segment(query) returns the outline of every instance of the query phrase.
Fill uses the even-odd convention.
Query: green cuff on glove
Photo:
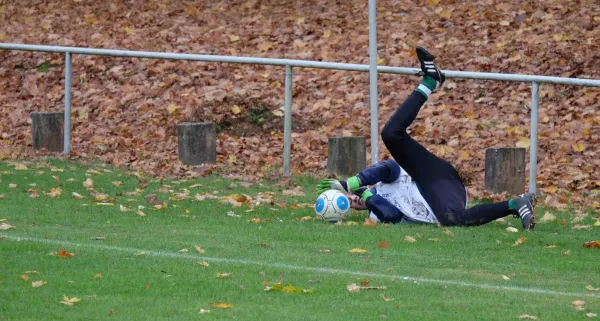
[[[373,196],[373,193],[368,189],[366,190],[365,190],[361,196],[361,198],[360,199],[365,202],[366,202],[369,197]]]
[[[358,178],[358,176],[354,176],[347,179],[347,184],[349,192],[352,192],[361,187],[360,185],[360,181]]]

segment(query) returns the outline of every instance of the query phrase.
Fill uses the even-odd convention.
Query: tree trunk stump
[[[366,137],[362,136],[356,136],[354,137],[330,137],[328,140],[328,159],[327,163],[328,167],[328,175],[331,177],[351,176],[356,174],[366,168]]]
[[[32,130],[33,148],[38,150],[45,149],[51,152],[62,152],[64,149],[64,139],[63,135],[64,131],[64,112],[35,112],[31,114],[32,118]]]
[[[507,192],[513,195],[523,194],[525,190],[525,148],[487,148],[485,155],[485,187],[489,192],[498,193]]]
[[[189,165],[212,164],[216,163],[216,127],[214,123],[210,122],[201,122],[199,123],[182,123],[177,125],[178,141],[178,153],[180,161],[184,164]]]

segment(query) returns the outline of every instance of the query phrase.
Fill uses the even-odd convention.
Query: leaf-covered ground
[[[574,220],[568,212],[536,208],[540,221],[535,230],[523,233],[518,219],[510,217],[503,221],[472,228],[442,228],[431,225],[363,225],[365,214],[354,213],[345,224],[336,225],[314,219],[312,187],[315,181],[296,175],[289,186],[232,180],[216,175],[184,180],[156,180],[103,165],[80,166],[72,162],[49,160],[44,162],[0,162],[0,291],[2,320],[60,320],[112,318],[134,320],[162,319],[345,320],[387,319],[434,320],[508,320],[533,317],[543,320],[586,320],[600,313],[600,285],[597,275],[598,248],[583,246],[585,242],[597,240],[600,217],[583,212]]]
[[[178,163],[175,124],[190,119],[219,123],[218,153],[220,163],[229,171],[264,177],[282,163],[283,122],[277,108],[283,104],[283,68],[259,66],[82,56],[73,57],[73,155],[96,157],[118,166],[130,165],[158,175],[185,176],[199,174],[193,169]],[[29,1],[27,5],[5,0],[0,6],[0,41],[4,42],[316,60],[368,64],[368,1],[151,1],[106,2],[74,1]],[[444,69],[590,78],[600,79],[600,7],[593,1],[545,1],[525,5],[520,1],[402,1],[378,0],[378,37],[380,65],[417,67],[413,46],[418,44],[432,49]],[[529,146],[531,84],[467,80],[449,80],[442,92],[431,98],[412,129],[412,135],[438,155],[448,159],[474,180],[469,188],[472,195],[483,197],[484,149],[490,147]],[[540,94],[539,181],[544,204],[562,208],[568,203],[599,207],[600,90],[594,88],[542,85]],[[369,135],[368,73],[295,69],[292,164],[296,172],[314,172],[326,168],[327,137],[335,135]],[[30,112],[62,110],[64,57],[54,54],[1,51],[0,62],[0,158],[31,155]],[[379,75],[379,118],[381,127],[398,104],[419,83],[416,77]],[[380,145],[381,158],[387,157],[384,146]]]

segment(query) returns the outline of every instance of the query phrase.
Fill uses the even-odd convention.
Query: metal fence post
[[[72,76],[72,57],[70,52],[65,53],[65,80],[64,103],[64,149],[63,154],[66,155],[70,153],[71,148],[70,144],[71,140],[71,98]]]
[[[531,122],[530,145],[530,157],[529,190],[530,193],[536,193],[537,179],[537,161],[538,139],[538,122],[539,88],[539,83],[534,81],[532,84],[532,92],[531,115]]]
[[[370,86],[370,114],[371,122],[370,120],[371,130],[371,164],[378,162],[378,139],[379,135],[378,124],[378,82],[377,59],[376,20],[376,15],[377,11],[376,4],[376,0],[369,0],[368,2],[369,20],[369,53],[370,65],[369,72],[370,76],[369,80]]]
[[[285,92],[284,115],[284,176],[290,176],[291,152],[291,143],[292,109],[292,68],[290,65],[286,65],[285,78]]]

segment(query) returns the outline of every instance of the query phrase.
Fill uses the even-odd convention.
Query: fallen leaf
[[[64,250],[65,249],[61,249],[59,250],[57,255],[60,257],[66,258],[70,258],[74,256],[74,253],[70,253]]]
[[[64,304],[69,306],[73,306],[75,303],[80,302],[80,299],[78,298],[69,298],[65,295],[64,297],[63,295],[63,301],[60,301],[61,304]]]
[[[584,245],[584,247],[591,248],[599,248],[600,250],[600,240],[596,240],[596,241],[585,242]],[[0,226],[1,228],[1,224]]]
[[[589,225],[582,225],[576,224],[576,225],[571,228],[574,229],[578,230],[582,229],[590,229],[593,227]]]
[[[93,277],[96,279],[102,278],[104,276],[100,273],[97,274]]]
[[[589,318],[594,318],[598,316],[596,313],[593,313],[589,312],[591,313],[586,313],[585,316]]]
[[[62,192],[61,188],[51,188],[49,192],[46,195],[54,198],[60,196]]]
[[[83,196],[75,192],[72,192],[72,197],[78,199],[80,199],[85,198]]]
[[[26,275],[22,275],[20,276],[23,280],[27,281],[29,278],[30,277]]]
[[[600,227],[600,220],[597,220],[593,225],[593,226]]]
[[[452,236],[453,238],[454,235],[452,231],[447,228],[446,228],[443,233],[449,236]]]
[[[34,271],[25,271],[24,274],[38,274],[40,273],[36,270],[32,270]]]
[[[48,283],[44,281],[35,281],[33,282],[32,283],[32,287],[40,287]]]
[[[585,304],[585,301],[579,300],[575,300],[577,301],[573,301],[572,304],[575,306],[581,306]]]
[[[379,248],[387,248],[389,247],[389,243],[387,242],[382,242],[384,241],[378,243],[378,245]]]
[[[204,266],[204,267],[208,267],[209,265],[209,263],[204,261],[200,261],[196,263],[199,263],[197,264]]]
[[[430,238],[427,240],[434,242],[439,242],[442,241],[438,238]]]
[[[331,251],[327,249],[323,249],[318,251],[321,253],[331,253]]]
[[[200,309],[199,315],[200,314],[204,314],[212,312],[210,311],[212,310],[204,309]]]
[[[556,217],[552,214],[550,212],[546,212],[542,218],[541,217],[540,221],[545,222],[552,221],[556,219]]]
[[[526,319],[535,320],[539,319],[535,316],[524,314],[525,315],[520,315],[519,318],[521,319]]]
[[[17,184],[15,184],[11,183],[10,185],[9,183],[9,188],[16,188],[17,186]]]
[[[358,248],[354,248],[347,251],[350,253],[367,253],[368,251],[366,249]]]
[[[17,163],[16,165],[15,163],[15,170],[28,170],[27,166],[26,165],[21,163]]]
[[[264,220],[263,220],[259,218],[254,218],[249,220],[246,222],[253,223],[264,223],[268,221]]]
[[[363,226],[370,227],[375,227],[377,226],[377,222],[373,219],[369,217],[367,217],[364,222],[363,225]]]
[[[514,233],[518,232],[518,229],[517,229],[513,227],[508,227],[505,229],[507,233],[508,232]]]
[[[194,249],[195,248],[197,252],[201,253],[205,253],[205,249],[204,251],[200,246],[196,245],[194,245]]]
[[[282,194],[288,196],[305,196],[305,194],[302,188],[303,187],[297,186],[295,188],[282,191]]]
[[[525,137],[523,137],[519,139],[519,140],[515,145],[516,147],[528,149],[530,146],[530,139]]]
[[[233,114],[236,115],[241,113],[242,112],[241,108],[237,105],[233,105],[231,109]]]
[[[524,236],[516,240],[514,244],[513,245],[513,246],[517,246],[524,243],[526,240],[526,236],[525,238]]]
[[[416,239],[414,237],[410,236],[405,236],[405,238],[404,238],[407,242],[411,242],[412,243],[416,242]]]
[[[228,35],[228,37],[231,42],[235,42],[240,40],[239,36],[235,35]]]
[[[120,211],[122,212],[126,212],[130,210],[126,207],[122,205],[119,205]]]
[[[360,291],[361,287],[357,285],[354,283],[353,283],[349,285],[348,284],[347,289],[348,291],[354,293],[356,293]]]
[[[0,230],[6,230],[11,229],[16,227],[6,223],[0,223]]]
[[[569,250],[567,250],[563,252],[563,253],[561,254],[566,256],[571,254],[571,251]]]
[[[393,298],[387,298],[383,293],[381,296],[384,301],[387,302],[394,300]]]
[[[137,215],[142,216],[146,216],[146,214],[140,210],[137,210],[136,213]]]
[[[544,248],[547,248],[549,249],[556,248],[558,247],[556,245],[549,245]]]
[[[150,287],[149,283],[146,282],[145,284],[145,288],[146,290],[150,290],[151,287]]]
[[[270,248],[271,246],[271,245],[266,243],[262,243],[258,245],[261,247],[266,248]]]
[[[592,291],[599,291],[600,289],[600,288],[595,288],[591,285],[587,285],[586,288],[587,290]]]
[[[225,278],[231,276],[232,273],[224,272],[226,273],[217,273],[217,278]]]
[[[507,281],[508,281],[511,279],[505,275],[502,275],[502,278]]]
[[[209,303],[210,306],[214,308],[232,308],[232,304],[230,303],[214,302],[216,303]]]
[[[92,180],[90,179],[92,178],[87,178],[85,182],[84,180],[83,186],[84,188],[89,189],[93,189],[94,184]]]

